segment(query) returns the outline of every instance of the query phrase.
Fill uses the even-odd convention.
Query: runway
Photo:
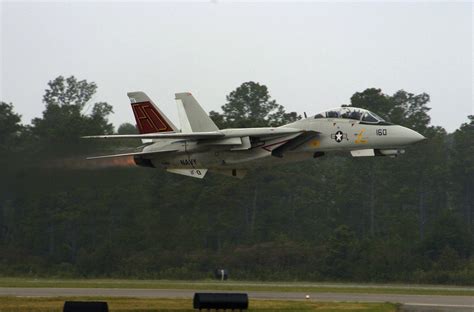
[[[306,295],[310,296],[309,300],[318,301],[347,302],[389,302],[402,304],[402,311],[474,311],[474,296],[454,296],[420,295],[380,294],[338,293],[317,293],[258,291],[235,291],[238,292],[244,292],[248,294],[250,299],[297,300],[305,300]],[[162,298],[192,298],[195,292],[220,292],[213,290],[201,290],[159,289],[136,289],[102,288],[32,288],[0,287],[0,296],[39,297],[71,297],[86,296],[95,297],[99,296],[110,297]]]

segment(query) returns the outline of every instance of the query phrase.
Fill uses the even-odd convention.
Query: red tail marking
[[[169,132],[174,130],[171,127],[153,106],[150,102],[144,102],[140,103],[132,103],[132,109],[134,113],[138,128],[140,134],[152,133],[161,132]]]

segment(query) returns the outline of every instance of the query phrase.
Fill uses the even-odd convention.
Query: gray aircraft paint
[[[371,156],[390,156],[395,157],[403,153],[403,148],[409,145],[425,139],[422,135],[411,129],[386,122],[376,115],[366,110],[353,107],[336,108],[313,116],[279,127],[223,129],[219,130],[202,108],[190,93],[177,93],[176,98],[182,130],[132,135],[109,135],[89,136],[84,138],[122,139],[139,138],[146,144],[140,152],[98,157],[118,157],[133,156],[137,165],[166,169],[170,172],[203,179],[208,170],[217,173],[242,178],[248,170],[262,166],[271,166],[316,158],[326,152],[342,151],[354,157]],[[176,129],[172,123],[143,92],[130,92],[129,96],[132,104],[137,103],[137,100],[150,102],[156,109],[157,120],[165,120]],[[349,118],[349,113],[356,114]],[[137,118],[137,124],[141,121]]]

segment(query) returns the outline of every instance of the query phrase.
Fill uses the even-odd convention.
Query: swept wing
[[[202,132],[198,133],[163,133],[141,134],[119,135],[104,135],[84,136],[81,138],[90,139],[182,139],[186,140],[187,139],[191,140],[202,139],[211,139],[220,138],[225,136],[225,134],[217,132]]]
[[[255,137],[268,137],[300,133],[305,132],[300,129],[288,128],[242,128],[240,129],[227,129],[209,132],[178,133],[160,133],[140,134],[118,135],[104,135],[84,136],[81,138],[90,139],[175,139],[190,140],[213,139],[223,138],[242,137],[248,136]]]

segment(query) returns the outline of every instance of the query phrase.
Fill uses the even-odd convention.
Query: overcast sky
[[[225,103],[225,96],[243,82],[252,80],[267,85],[272,96],[289,111],[312,114],[325,109],[348,103],[352,94],[370,87],[381,88],[384,93],[391,94],[400,89],[415,93],[430,93],[432,123],[453,131],[473,113],[473,7],[470,2],[442,3],[411,2],[361,3],[231,3],[223,1],[198,3],[170,3],[154,2],[136,3],[132,1],[123,3],[71,2],[28,3],[1,2],[1,61],[0,100],[13,103],[16,111],[23,115],[23,123],[30,123],[32,118],[40,116],[45,107],[42,98],[47,82],[60,75],[71,76],[96,82],[99,88],[92,102],[105,101],[113,105],[115,113],[110,120],[117,126],[124,121],[134,123],[126,92],[140,90],[146,92],[172,120],[178,125],[174,92],[191,91],[206,111],[217,110]]]

